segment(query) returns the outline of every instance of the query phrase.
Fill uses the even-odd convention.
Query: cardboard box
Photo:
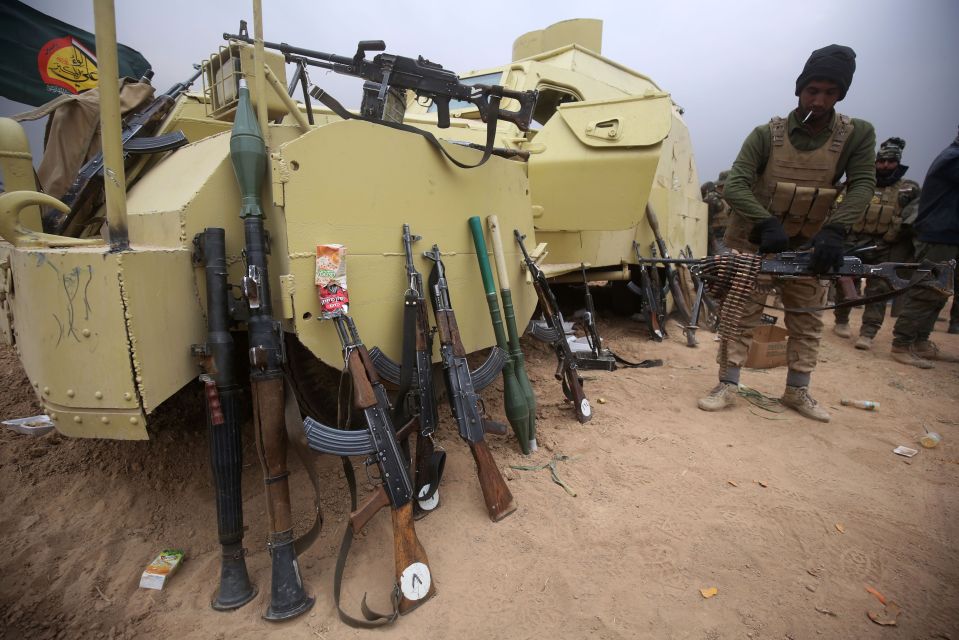
[[[757,369],[767,369],[787,365],[786,343],[787,331],[783,328],[773,325],[764,324],[754,329],[753,334],[753,340],[748,352],[745,367]]]

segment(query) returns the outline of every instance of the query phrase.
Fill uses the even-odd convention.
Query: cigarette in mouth
[[[812,111],[808,111],[801,124],[806,124],[809,119],[810,119],[812,115]]]

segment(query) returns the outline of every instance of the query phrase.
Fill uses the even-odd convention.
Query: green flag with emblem
[[[0,95],[14,101],[36,106],[42,105],[61,94],[77,94],[98,86],[98,71],[94,34],[77,28],[45,14],[16,0],[1,0],[0,5],[0,70]],[[118,44],[118,61],[120,75],[139,79],[150,67],[149,63],[137,50]]]

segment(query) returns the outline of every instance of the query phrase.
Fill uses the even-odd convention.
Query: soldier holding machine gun
[[[797,107],[785,118],[773,118],[768,125],[759,126],[747,137],[726,181],[725,198],[733,210],[724,241],[733,250],[750,254],[778,253],[811,242],[813,271],[821,275],[842,264],[844,237],[870,202],[875,184],[874,152],[875,134],[872,124],[837,113],[833,106],[845,97],[855,71],[855,52],[847,46],[831,45],[812,52],[796,82]],[[701,410],[718,411],[735,403],[742,368],[770,286],[780,285],[785,307],[821,307],[827,290],[819,278],[780,278],[761,276],[758,285],[740,302],[738,324],[742,329],[729,336],[720,349],[718,385],[697,403]],[[782,403],[808,418],[828,423],[831,415],[810,396],[811,373],[815,369],[823,325],[822,311],[786,312],[788,373]],[[845,174],[847,186],[845,198],[835,210],[830,211],[837,194],[836,185]]]

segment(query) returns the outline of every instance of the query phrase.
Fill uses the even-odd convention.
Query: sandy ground
[[[338,621],[331,597],[332,570],[349,503],[338,460],[320,459],[326,525],[319,541],[300,560],[306,583],[318,602],[309,614],[278,625],[261,620],[270,593],[262,479],[251,440],[246,436],[244,483],[249,571],[261,592],[251,604],[233,613],[217,613],[208,606],[218,578],[219,558],[205,428],[195,389],[159,410],[150,442],[73,441],[53,434],[36,439],[0,430],[0,636],[7,638],[418,638],[791,638],[959,638],[959,364],[941,364],[927,372],[896,363],[888,357],[891,326],[884,327],[873,352],[863,352],[828,332],[812,393],[834,413],[830,425],[812,422],[792,413],[770,413],[741,400],[738,407],[711,415],[697,410],[694,400],[714,384],[716,343],[704,332],[700,349],[687,349],[677,326],[664,344],[647,342],[642,325],[619,318],[600,325],[611,347],[627,358],[664,358],[664,368],[585,374],[596,415],[586,426],[575,421],[552,374],[554,358],[543,346],[525,342],[539,402],[539,452],[525,459],[508,439],[491,446],[520,508],[497,525],[488,521],[468,450],[445,415],[439,440],[449,453],[440,509],[415,527],[430,559],[439,595],[388,629],[360,632]],[[391,577],[390,518],[380,513],[354,544],[343,602],[353,613],[366,590],[373,605],[385,606]],[[32,392],[11,349],[0,349],[1,419],[35,414]],[[138,589],[139,573],[158,550],[183,547],[188,561],[162,592]],[[923,424],[943,435],[942,445],[908,460],[891,453],[897,445],[916,445]],[[782,391],[785,370],[745,371],[743,383],[772,396]],[[302,531],[310,498],[306,474],[292,461],[294,505]],[[551,481],[549,471],[519,471],[508,466],[541,464],[560,454],[571,457],[556,468],[576,497]],[[880,627],[866,616],[885,609],[867,586],[902,608],[895,627]],[[882,401],[878,413],[840,406],[841,397]],[[959,337],[936,331],[935,340],[959,353]],[[500,414],[499,387],[485,391],[489,409]],[[710,599],[699,590],[718,589]]]

